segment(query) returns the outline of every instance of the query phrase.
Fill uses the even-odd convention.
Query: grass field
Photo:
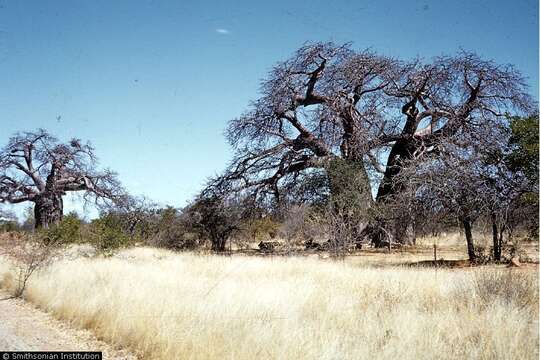
[[[536,269],[509,269],[502,267],[486,267],[454,269],[413,268],[393,265],[375,266],[381,258],[388,259],[388,255],[374,254],[363,259],[354,256],[344,261],[313,258],[260,257],[181,254],[149,248],[132,248],[111,257],[78,258],[60,261],[31,278],[25,296],[33,304],[81,327],[90,329],[103,339],[118,346],[129,348],[143,358],[162,359],[415,359],[537,359],[539,342],[538,325],[538,281]],[[13,274],[5,260],[0,265],[0,286],[8,290],[14,286]]]

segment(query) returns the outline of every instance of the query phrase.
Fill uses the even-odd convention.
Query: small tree
[[[225,192],[215,187],[209,186],[201,193],[193,203],[185,209],[185,213],[192,227],[198,231],[201,236],[208,238],[211,242],[211,249],[217,252],[221,252],[225,251],[227,241],[234,232],[239,229],[242,219],[242,212],[238,203],[237,199],[227,197]]]
[[[35,273],[51,264],[59,253],[59,243],[54,239],[49,238],[42,233],[35,233],[33,234],[28,234],[24,237],[24,241],[17,237],[13,237],[9,239],[10,243],[0,249],[0,254],[6,257],[11,265],[13,277],[7,283],[7,287],[12,295],[1,300],[23,297],[28,281]]]
[[[409,197],[422,207],[424,213],[438,214],[449,213],[458,218],[464,229],[470,261],[476,259],[472,230],[474,222],[481,216],[485,216],[491,220],[493,236],[493,259],[501,260],[501,248],[503,241],[503,234],[507,230],[508,220],[516,206],[516,201],[525,193],[532,190],[530,182],[524,177],[523,172],[512,171],[509,161],[509,145],[510,134],[508,126],[496,126],[495,123],[489,131],[483,131],[479,127],[477,132],[462,133],[435,145],[434,151],[438,155],[430,160],[419,163],[411,163],[403,174],[410,183]],[[407,201],[401,201],[402,206],[409,206]]]
[[[63,215],[63,197],[66,193],[82,191],[85,200],[93,200],[98,205],[121,198],[123,192],[115,173],[109,170],[98,171],[96,167],[97,161],[94,152],[94,148],[89,144],[84,144],[78,139],[73,139],[66,143],[61,143],[45,130],[41,129],[35,132],[18,133],[10,139],[8,143],[0,152],[0,203],[11,203],[34,202],[35,228],[47,228],[50,224],[59,222]]]
[[[309,212],[310,209],[308,205],[304,204],[292,204],[288,206],[280,209],[280,222],[279,235],[285,239],[289,244],[296,240],[306,240]]]
[[[191,249],[198,246],[198,235],[191,225],[189,216],[175,208],[170,206],[158,210],[153,223],[154,232],[152,242],[153,244],[171,249],[178,250]]]
[[[90,240],[99,250],[108,252],[127,245],[131,243],[133,240],[125,230],[125,224],[121,216],[117,213],[113,212],[104,213],[97,219],[92,220],[88,227],[88,236]]]
[[[418,177],[415,180],[419,181],[420,186],[416,187],[415,192],[415,198],[426,208],[433,214],[448,212],[457,217],[463,227],[467,244],[467,251],[470,261],[476,261],[476,256],[472,231],[472,227],[477,218],[485,211],[486,204],[485,199],[481,197],[483,185],[481,180],[472,172],[468,172],[466,166],[462,163],[456,163],[452,161],[442,161],[425,167],[416,173]]]

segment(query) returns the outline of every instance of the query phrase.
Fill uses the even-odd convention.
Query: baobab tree
[[[369,187],[375,183],[368,176],[370,170],[378,172],[382,178],[375,199],[371,197],[372,191],[363,191],[359,194],[365,207],[369,208],[373,201],[381,202],[402,191],[407,182],[398,181],[403,164],[412,158],[419,158],[436,150],[435,144],[461,131],[472,132],[503,120],[507,113],[518,113],[530,110],[532,102],[522,75],[510,65],[502,66],[482,59],[473,53],[461,52],[454,56],[441,56],[426,64],[419,60],[404,62],[369,51],[354,51],[348,44],[339,46],[331,43],[317,43],[304,45],[289,59],[276,65],[261,85],[261,97],[252,102],[245,114],[229,122],[227,137],[235,151],[234,158],[218,182],[230,184],[230,188],[250,192],[255,196],[264,197],[272,195],[279,199],[285,189],[292,189],[309,174],[324,172],[328,178],[332,175],[327,170],[335,160],[339,160],[355,171],[346,171],[356,178],[344,183],[357,183],[361,180]],[[402,221],[396,226],[407,227],[406,221]],[[342,182],[329,179],[329,184]],[[340,191],[338,186],[329,191]],[[401,228],[393,233],[403,233]]]
[[[113,201],[118,201],[124,197],[122,188],[114,172],[107,170],[100,170],[96,168],[97,162],[93,147],[89,144],[84,144],[78,139],[73,139],[66,143],[61,143],[44,129],[33,132],[17,133],[0,152],[0,202],[13,204],[25,202],[34,202],[35,227],[47,228],[50,224],[57,223],[63,218],[63,196],[70,192],[82,192],[84,201],[92,201],[97,205],[104,205]]]

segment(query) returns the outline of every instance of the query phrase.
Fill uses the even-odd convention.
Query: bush
[[[536,308],[538,303],[538,285],[533,275],[524,272],[508,271],[488,271],[484,272],[480,272],[475,275],[474,282],[476,293],[483,303],[487,305],[494,302],[499,301],[509,305],[514,305],[521,308]]]
[[[294,239],[300,240],[300,241],[304,240],[306,233],[308,217],[309,207],[306,205],[293,205],[282,211],[282,221],[279,230],[280,236],[284,238],[290,242]]]
[[[153,229],[154,233],[150,241],[151,244],[155,246],[169,248],[167,249],[178,250],[193,249],[199,246],[199,237],[197,233],[191,229],[188,223],[176,209],[172,207],[167,207],[167,208],[160,210],[158,214],[159,216]]]
[[[460,310],[463,306],[472,307],[479,306],[486,308],[491,306],[496,303],[501,303],[509,307],[516,307],[536,312],[538,311],[538,285],[534,274],[522,271],[494,270],[484,270],[473,273],[471,278],[463,279],[457,282],[451,294],[452,298],[456,299],[456,305]]]
[[[210,187],[201,193],[194,202],[185,209],[183,215],[190,229],[193,229],[202,238],[210,240],[212,251],[221,252],[225,251],[227,242],[231,236],[239,231],[242,220],[243,209],[245,212],[245,207],[236,199],[220,192],[220,189],[215,189]]]
[[[58,224],[52,225],[47,229],[41,230],[40,234],[45,242],[50,243],[59,244],[80,243],[83,241],[82,236],[82,228],[83,224],[82,220],[78,217],[76,213],[72,212],[67,215],[63,217],[62,221]]]
[[[275,238],[278,232],[280,224],[276,222],[268,216],[260,219],[253,219],[246,222],[242,227],[242,233],[246,236],[253,241],[263,241]]]
[[[105,251],[110,251],[122,247],[124,247],[134,242],[132,238],[126,234],[123,228],[123,222],[121,217],[113,213],[108,213],[93,221],[89,224],[87,237],[90,241],[98,250]]]

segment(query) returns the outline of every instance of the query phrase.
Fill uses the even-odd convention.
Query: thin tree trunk
[[[35,227],[36,229],[43,228],[49,228],[49,226],[53,224],[58,224],[62,220],[63,216],[63,201],[61,195],[55,194],[46,193],[39,196],[35,201],[34,209]]]
[[[224,252],[226,247],[226,239],[219,238],[212,241],[212,251],[220,252]]]
[[[470,218],[466,217],[466,218],[462,219],[462,222],[464,229],[467,244],[467,248],[468,256],[470,261],[473,262],[476,260],[476,256],[474,246],[472,231],[472,224]]]
[[[493,246],[494,260],[496,261],[500,261],[501,259],[501,244],[499,236],[497,223],[496,220],[496,216],[493,212],[491,215],[492,227]],[[502,230],[501,232],[501,239],[502,237]]]

